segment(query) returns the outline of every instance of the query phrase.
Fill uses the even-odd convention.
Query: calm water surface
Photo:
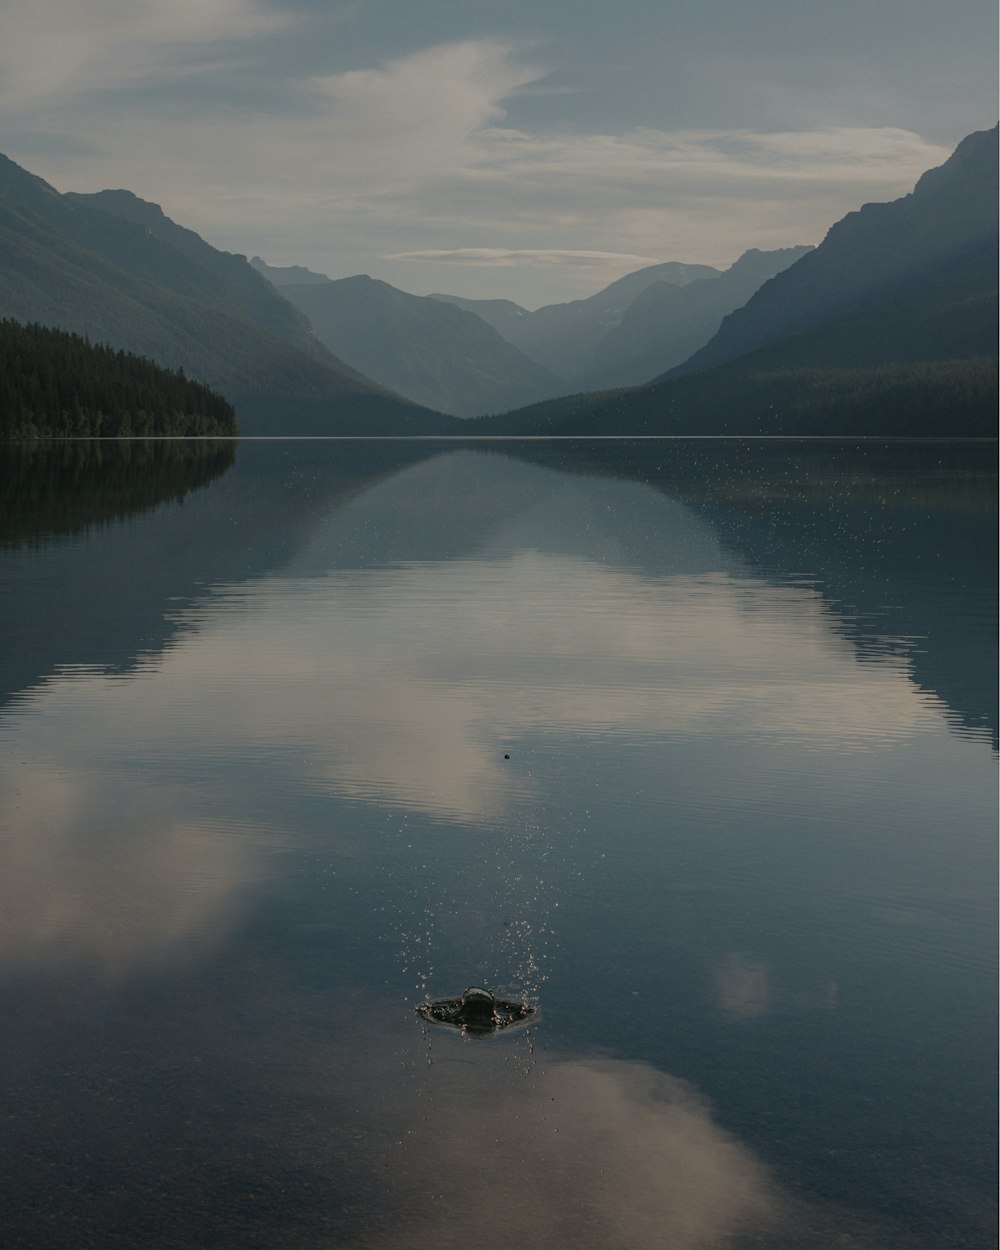
[[[335,442],[98,446],[4,455],[0,534],[4,645],[0,663],[0,1244],[6,1250],[134,1247],[607,1250],[833,1247],[884,1250],[995,1246],[996,903],[995,446],[688,442],[467,445]],[[528,1027],[480,1040],[422,1021],[413,1006],[478,983],[538,1006]]]

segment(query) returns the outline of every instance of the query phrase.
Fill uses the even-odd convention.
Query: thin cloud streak
[[[447,262],[479,266],[515,266],[525,264],[548,266],[583,266],[591,268],[608,264],[636,267],[661,263],[659,257],[622,253],[586,250],[540,249],[462,248],[437,250],[433,249],[388,254],[384,259]]]

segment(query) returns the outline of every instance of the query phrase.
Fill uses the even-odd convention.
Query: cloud
[[[49,111],[63,103],[79,104],[80,96],[100,95],[127,86],[175,81],[196,72],[211,72],[218,45],[238,45],[270,33],[284,24],[286,19],[266,10],[259,0],[89,0],[84,6],[71,0],[34,0],[31,4],[7,6],[0,23],[0,101],[6,109],[43,106]]]
[[[603,267],[610,263],[625,268],[633,268],[659,263],[660,258],[635,254],[584,250],[548,249],[457,248],[436,250],[432,249],[391,254],[385,259],[398,260],[439,261],[481,266],[511,266],[522,265]]]
[[[544,85],[547,69],[510,41],[483,38],[440,44],[369,67],[299,79],[287,73],[270,82],[267,98],[227,103],[225,78],[214,82],[211,100],[180,83],[169,100],[130,91],[127,108],[107,89],[198,70],[204,59],[243,48],[264,56],[262,37],[276,20],[251,0],[215,0],[205,9],[178,0],[161,13],[153,4],[139,4],[128,22],[119,22],[122,0],[104,0],[85,14],[50,0],[45,19],[57,29],[52,55],[39,53],[38,16],[19,18],[6,51],[13,84],[5,88],[12,127],[51,135],[51,159],[37,171],[63,190],[127,185],[220,246],[263,255],[274,263],[304,263],[333,274],[380,268],[380,276],[413,273],[412,262],[420,258],[434,290],[433,261],[545,273],[567,284],[592,282],[594,264],[637,267],[658,258],[728,264],[745,249],[817,241],[834,220],[869,199],[890,199],[909,190],[922,172],[946,159],[947,150],[899,127],[830,126],[798,130],[666,130],[645,126],[612,133],[509,125],[504,106],[521,92]],[[44,116],[17,111],[27,95]]]
[[[351,141],[373,141],[381,146],[416,137],[422,157],[453,159],[452,144],[460,148],[469,135],[505,117],[501,101],[519,87],[538,78],[545,70],[518,62],[511,47],[497,39],[444,44],[389,61],[380,68],[349,71],[311,80],[310,87],[317,97],[327,98],[334,107],[331,122],[340,114],[348,118]]]

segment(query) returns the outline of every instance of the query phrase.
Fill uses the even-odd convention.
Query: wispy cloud
[[[602,267],[608,264],[636,267],[658,263],[660,258],[629,253],[583,250],[551,249],[509,249],[483,248],[429,249],[389,254],[385,259],[447,262],[478,266],[500,266],[504,267],[525,265]]]
[[[0,22],[0,100],[7,109],[40,105],[50,108],[126,86],[175,81],[198,71],[212,72],[219,43],[237,46],[285,26],[288,19],[268,10],[260,0],[89,0],[85,5],[69,0],[35,0],[30,4],[7,6]]]
[[[37,13],[17,21],[4,45],[8,71],[29,45],[37,50],[2,88],[12,122],[44,105],[45,125],[53,136],[52,159],[37,170],[63,190],[127,185],[222,246],[262,254],[275,263],[306,263],[334,274],[372,267],[391,281],[413,276],[415,259],[436,289],[430,263],[512,269],[564,273],[563,283],[586,284],[601,266],[607,276],[660,259],[729,263],[744,249],[818,241],[833,221],[866,200],[892,198],[907,191],[923,171],[947,158],[947,150],[901,128],[829,126],[798,131],[629,129],[620,133],[510,126],[504,105],[520,92],[544,86],[549,68],[516,43],[493,38],[444,43],[370,67],[300,79],[287,73],[263,102],[200,107],[194,90],[178,91],[169,106],[134,92],[137,80],[160,82],[170,69],[261,46],[276,20],[253,0],[174,1],[163,14],[149,2],[130,6],[125,36],[116,32],[124,0],[100,0],[82,17],[60,0],[46,0],[48,18],[57,29],[50,66],[38,62]],[[129,89],[127,109],[116,96],[114,87]],[[88,80],[93,88],[84,108],[79,96]]]

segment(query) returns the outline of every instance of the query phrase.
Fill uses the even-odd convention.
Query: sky
[[[335,278],[365,272],[408,291],[512,299],[528,308],[588,295],[632,269],[667,260],[728,266],[745,250],[819,242],[832,222],[864,203],[904,195],[924,170],[942,162],[963,136],[997,122],[997,16],[991,0],[841,0],[837,5],[787,0],[490,0],[79,0],[11,0],[0,9],[0,103],[4,154],[66,192],[126,187],[224,250],[262,256],[271,265],[301,264]]]

